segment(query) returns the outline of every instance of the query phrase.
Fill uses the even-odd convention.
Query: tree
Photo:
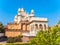
[[[59,19],[58,24],[60,24],[60,20]]]
[[[50,32],[49,30],[47,31],[42,31],[38,32],[35,38],[34,38],[30,41],[31,43],[31,45],[59,45],[60,41],[60,28],[57,27],[52,30]],[[59,33],[58,34],[58,32],[59,32]]]
[[[0,28],[4,27],[3,26],[3,25],[0,21]]]
[[[4,27],[2,23],[0,21],[0,33],[4,33]]]

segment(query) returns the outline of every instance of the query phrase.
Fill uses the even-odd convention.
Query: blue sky
[[[29,10],[34,9],[35,13],[36,18],[37,17],[41,17],[48,18],[49,23],[48,21],[49,25],[50,26],[51,26],[55,24],[57,24],[57,23],[60,19],[60,0],[0,0],[0,22],[1,22],[5,25],[10,22],[13,22],[14,18],[14,17],[17,13],[18,8],[22,8],[23,7],[29,14],[30,12],[31,11]]]

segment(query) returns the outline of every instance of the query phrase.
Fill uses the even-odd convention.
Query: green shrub
[[[12,37],[8,38],[7,43],[14,43],[15,42],[14,38],[10,38]]]
[[[22,36],[19,35],[18,37],[12,37],[8,38],[7,43],[11,43],[18,42],[22,42],[21,38],[24,36],[20,35]]]
[[[50,32],[49,30],[47,31],[42,31],[38,32],[38,33],[35,38],[31,40],[31,45],[60,45],[60,28],[57,27],[52,30]]]

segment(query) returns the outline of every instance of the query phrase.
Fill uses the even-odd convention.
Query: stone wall
[[[5,31],[5,36],[10,37],[16,37],[22,34],[21,33],[20,31]]]

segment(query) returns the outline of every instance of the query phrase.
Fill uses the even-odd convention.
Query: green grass
[[[30,45],[30,43],[26,43],[20,42],[21,43],[17,42],[19,43],[12,43],[0,44],[1,45]]]

